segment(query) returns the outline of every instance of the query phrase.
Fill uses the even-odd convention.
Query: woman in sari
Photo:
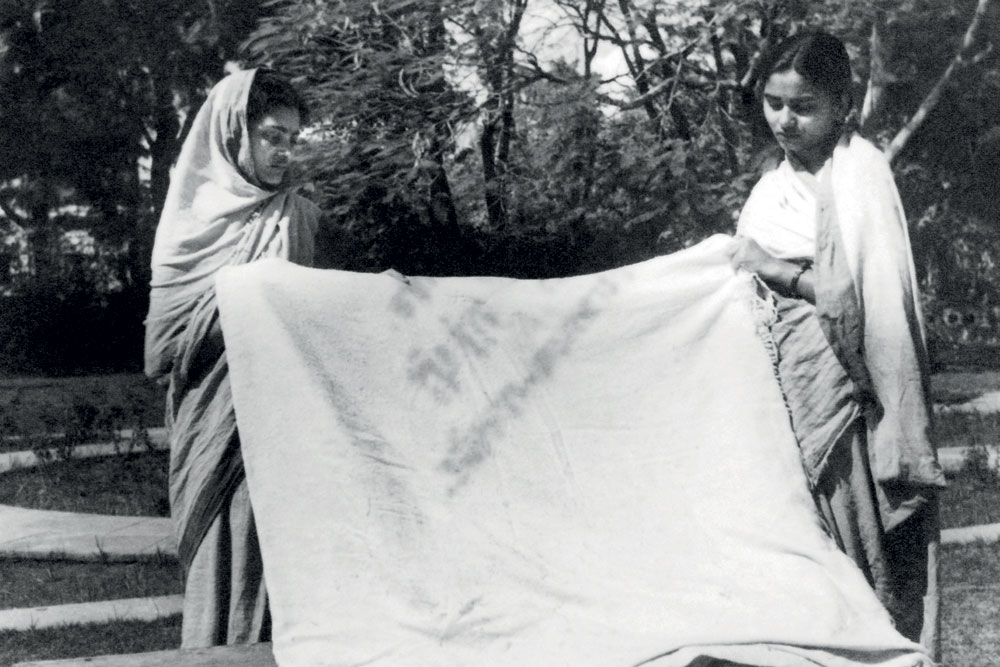
[[[880,151],[860,136],[844,130],[851,105],[851,66],[843,43],[827,33],[808,32],[789,39],[765,60],[759,89],[765,120],[785,155],[779,166],[761,176],[742,211],[732,249],[732,265],[755,273],[768,287],[778,314],[772,332],[778,355],[778,373],[820,517],[839,547],[855,561],[891,614],[900,632],[935,652],[937,631],[936,550],[938,539],[936,491],[945,481],[929,438],[928,373],[924,335],[906,223],[889,165]]]
[[[302,264],[311,264],[318,215],[315,206],[288,188],[288,170],[291,151],[307,112],[302,100],[288,82],[270,70],[248,70],[229,74],[213,88],[194,120],[175,167],[157,231],[153,250],[150,307],[146,322],[145,373],[167,384],[166,422],[170,441],[170,504],[179,544],[178,555],[186,578],[181,645],[186,648],[269,640],[270,624],[261,560],[242,460],[214,287],[215,273],[223,266],[250,262],[265,257],[278,257]]]

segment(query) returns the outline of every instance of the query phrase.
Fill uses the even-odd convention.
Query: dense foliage
[[[224,74],[224,66],[259,18],[258,3],[236,0],[7,0],[0,4],[0,161],[0,233],[3,237],[0,260],[0,344],[0,371],[63,372],[132,366],[138,363],[149,276],[149,257],[158,211],[166,192],[170,167],[179,151],[188,120],[210,86]],[[94,237],[94,245],[84,252],[67,252],[64,232],[82,229]]]
[[[357,270],[451,275],[472,274],[548,277],[603,270],[681,248],[716,232],[730,232],[747,191],[774,154],[754,99],[759,54],[770,44],[803,27],[822,27],[844,38],[854,61],[859,127],[891,154],[908,214],[932,332],[937,343],[997,340],[999,175],[1000,171],[1000,59],[990,40],[1000,27],[1000,10],[992,0],[814,0],[614,0],[260,0],[157,0],[155,10],[137,0],[10,0],[0,11],[0,143],[10,157],[0,169],[0,208],[31,234],[38,271],[56,267],[35,282],[62,293],[86,294],[63,279],[56,239],[61,228],[82,222],[52,214],[68,202],[88,206],[87,223],[114,263],[118,284],[142,294],[156,213],[188,119],[229,60],[273,66],[293,76],[314,112],[299,166],[325,216],[320,239],[320,265]],[[87,312],[99,312],[106,295],[89,300]],[[122,329],[134,331],[139,312]]]

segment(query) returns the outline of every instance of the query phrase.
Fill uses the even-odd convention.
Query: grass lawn
[[[0,632],[0,667],[7,667],[21,661],[55,659],[129,653],[173,649],[180,645],[180,616],[150,622],[127,621],[110,624],[80,625],[24,632]]]
[[[933,428],[935,446],[940,448],[962,446],[991,445],[1000,445],[1000,413],[943,412],[935,414]]]
[[[992,370],[966,370],[939,373],[932,376],[931,381],[931,396],[934,403],[949,405],[965,402],[990,391],[1000,391],[1000,371]]]
[[[71,443],[106,438],[115,430],[162,426],[164,413],[164,389],[139,374],[119,374],[103,376],[86,376],[63,378],[0,378],[0,451],[26,449],[50,443],[50,434],[59,433]]]
[[[0,476],[0,503],[37,508],[128,515],[168,516],[169,512],[167,497],[167,452],[145,452],[125,455],[54,462],[38,468],[14,470]],[[0,609],[113,599],[179,594],[184,590],[179,564],[172,557],[159,557],[132,563],[109,563],[10,559],[0,560]],[[151,622],[120,622],[18,632],[0,632],[0,667],[22,661],[148,651],[176,648],[180,641],[180,616]]]
[[[1000,523],[1000,476],[995,473],[989,476],[973,471],[964,471],[947,475],[949,486],[941,492],[941,528],[951,528],[996,523]]]
[[[0,503],[38,509],[138,516],[169,516],[168,487],[168,454],[165,450],[139,453],[53,462],[40,467],[13,470],[4,474],[0,486]]]
[[[979,544],[946,545],[942,548],[939,572],[942,601],[941,631],[942,667],[988,667],[1000,665],[1000,544]]]
[[[29,559],[11,559],[0,562],[4,584],[0,589],[0,609],[44,606],[101,600],[147,597],[182,593],[183,589],[179,567],[175,559],[168,557],[133,563],[114,563],[58,561],[40,561]]]
[[[940,412],[935,415],[934,424],[934,442],[939,447],[990,445],[1000,445],[1000,413],[980,413]],[[968,371],[937,374],[931,378],[931,396],[934,403],[940,405],[953,405],[966,402],[985,393],[1000,391],[1000,371],[983,371],[975,372]]]

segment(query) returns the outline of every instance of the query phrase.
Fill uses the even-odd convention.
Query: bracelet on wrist
[[[789,292],[793,294],[799,294],[798,287],[799,282],[804,273],[810,269],[810,265],[807,263],[803,263],[798,269],[792,278],[789,284]]]

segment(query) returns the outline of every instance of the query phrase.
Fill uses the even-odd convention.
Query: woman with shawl
[[[766,285],[779,317],[771,330],[778,355],[778,373],[820,516],[836,543],[856,562],[890,612],[901,633],[936,652],[936,547],[938,540],[936,488],[945,484],[929,435],[928,374],[924,335],[906,222],[889,165],[879,150],[862,138],[844,131],[851,106],[851,68],[844,44],[829,34],[808,31],[786,41],[763,64],[760,89],[764,116],[784,154],[784,160],[757,182],[740,216],[736,238],[731,248],[733,266],[754,272]]]
[[[229,74],[213,88],[194,120],[175,166],[153,247],[150,307],[146,322],[145,373],[167,384],[166,422],[170,441],[169,501],[179,543],[178,554],[186,578],[181,647],[188,648],[269,640],[270,624],[259,549],[242,461],[221,329],[216,303],[214,280],[218,268],[271,256],[310,265],[318,216],[315,206],[287,188],[290,154],[307,111],[302,100],[287,81],[269,70],[248,70]]]

